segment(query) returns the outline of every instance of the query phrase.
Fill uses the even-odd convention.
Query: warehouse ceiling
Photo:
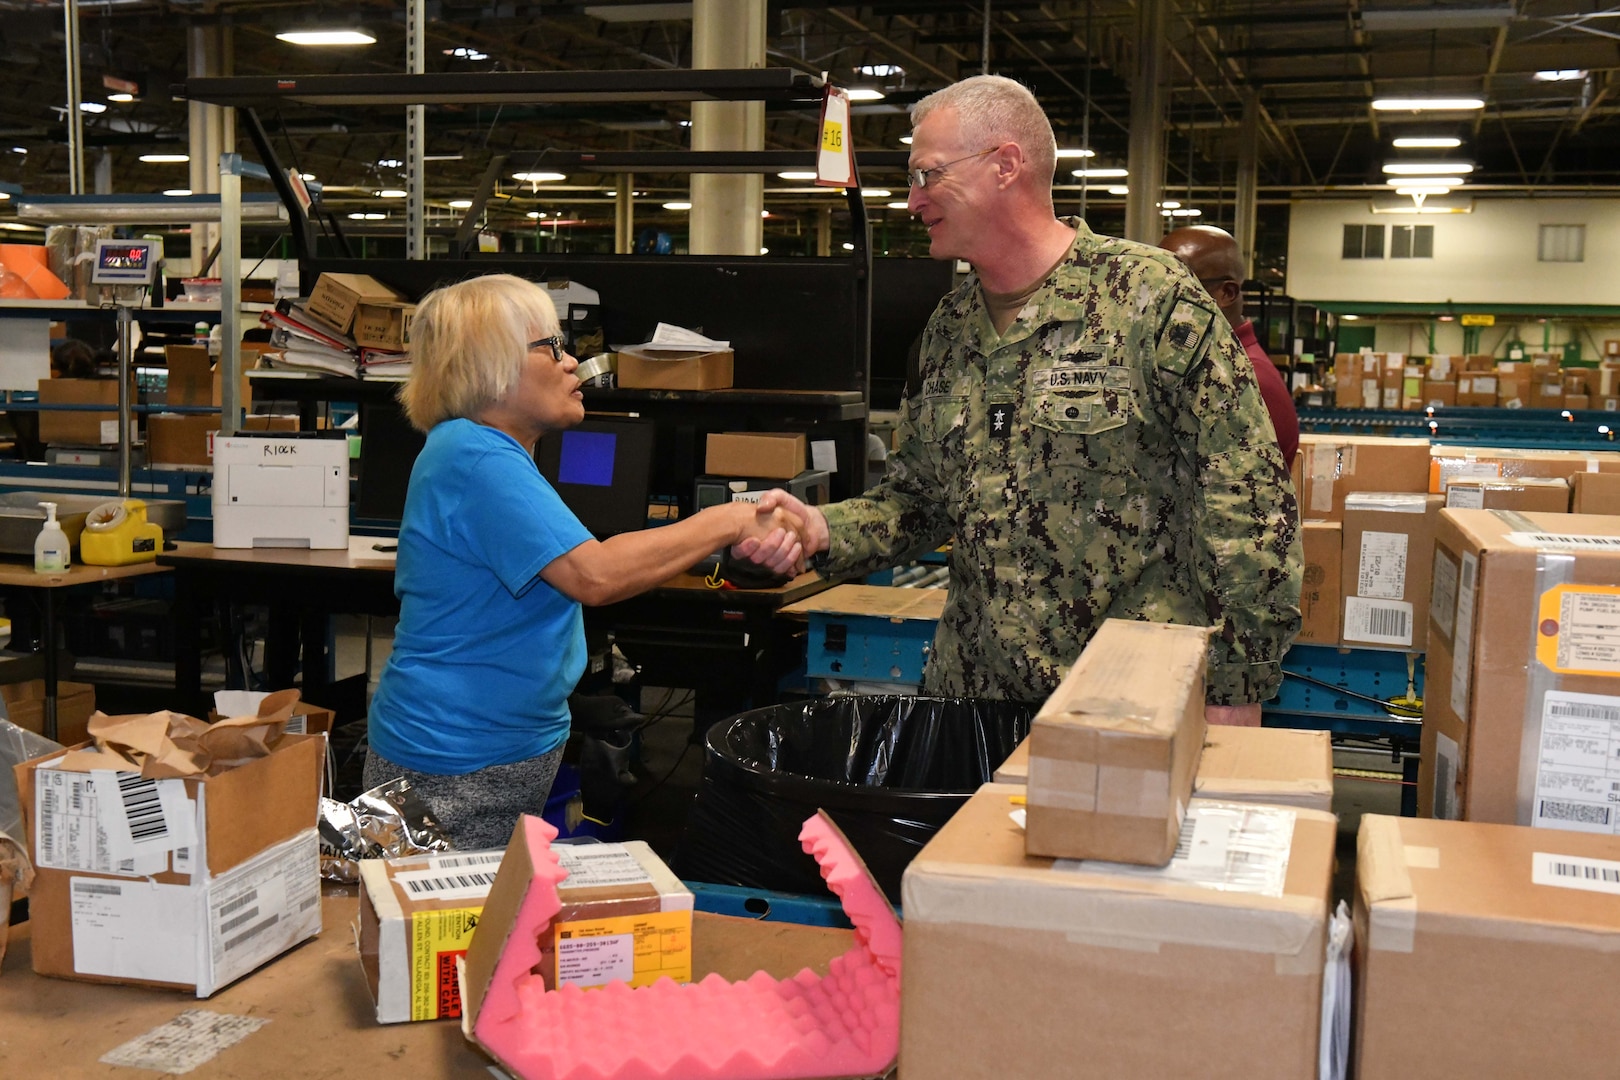
[[[1422,152],[1475,163],[1467,187],[1479,193],[1620,192],[1620,5],[1553,0],[1167,0],[1166,197],[1207,208],[1206,220],[1230,220],[1245,97],[1257,103],[1260,198],[1274,204],[1300,193],[1385,189],[1384,163],[1413,153],[1392,148],[1396,136],[1443,135],[1461,140],[1457,150]],[[871,4],[769,0],[767,63],[884,91],[883,100],[857,107],[853,127],[856,150],[901,149],[907,106],[929,91],[986,68],[1027,82],[1048,107],[1063,147],[1091,146],[1097,166],[1125,164],[1135,55],[1136,4],[1122,0],[893,0]],[[102,103],[118,79],[138,84],[137,99],[85,117],[86,175],[92,185],[99,167],[114,193],[153,193],[187,185],[187,165],[142,163],[140,155],[186,150],[187,107],[169,94],[187,75],[189,42],[225,30],[230,75],[387,73],[405,70],[404,3],[86,1],[79,7],[83,96]],[[566,71],[689,68],[692,57],[691,4],[669,3],[432,0],[428,5],[426,65],[428,71]],[[687,104],[436,106],[427,110],[427,194],[431,208],[471,195],[492,154],[544,149],[679,149],[688,145]],[[62,5],[2,0],[0,10],[0,178],[35,194],[68,192]],[[283,161],[319,178],[334,206],[374,208],[376,190],[403,187],[404,109],[267,104],[258,111]],[[544,206],[578,218],[611,217],[611,179],[580,174],[552,187],[504,182],[516,208]],[[816,133],[816,109],[773,105],[767,111],[766,148],[810,149]],[[1480,96],[1483,110],[1430,114],[1379,112],[1370,106],[1378,96]],[[377,39],[365,47],[298,47],[276,40],[288,28],[361,28]],[[688,177],[637,176],[649,204],[686,190]],[[811,204],[814,193],[772,194],[793,184],[772,177],[765,205],[790,212]],[[1107,217],[1124,203],[1093,186],[1086,191],[1092,214]],[[1079,181],[1060,173],[1060,206],[1077,201]],[[864,177],[905,197],[898,173]]]

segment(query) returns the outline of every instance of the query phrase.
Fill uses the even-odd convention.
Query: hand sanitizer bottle
[[[35,542],[35,571],[41,573],[58,573],[67,570],[70,560],[70,544],[56,517],[57,505],[53,502],[40,502],[40,506],[46,510],[46,520]]]

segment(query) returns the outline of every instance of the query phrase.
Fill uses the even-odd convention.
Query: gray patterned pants
[[[563,746],[543,755],[462,775],[423,774],[397,765],[368,750],[362,774],[366,791],[401,776],[406,777],[458,850],[504,849],[511,839],[520,814],[541,815],[563,756]]]

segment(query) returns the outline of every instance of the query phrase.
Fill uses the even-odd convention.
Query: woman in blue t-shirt
[[[564,350],[555,308],[543,287],[511,275],[488,275],[441,288],[422,299],[412,325],[411,374],[400,395],[408,420],[428,436],[411,474],[399,537],[395,590],[401,605],[393,648],[370,707],[364,782],[368,788],[404,775],[460,849],[504,846],[520,813],[541,813],[560,762],[570,723],[567,700],[586,663],[581,604],[609,604],[648,590],[722,547],[750,539],[776,541],[799,523],[789,515],[759,513],[743,502],[713,507],[673,524],[595,541],[535,467],[534,448],[540,436],[578,424],[586,414],[575,359]]]

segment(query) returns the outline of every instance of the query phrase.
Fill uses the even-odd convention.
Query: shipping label
[[[569,872],[563,885],[564,889],[652,885],[652,878],[629,851],[617,844],[588,844],[584,845],[559,845],[553,849],[558,853],[560,866]]]
[[[1539,604],[1536,655],[1541,665],[1561,674],[1620,676],[1620,586],[1558,585],[1541,595]]]
[[[1620,697],[1553,691],[1548,691],[1544,698],[1532,826],[1617,835],[1616,815],[1620,810]]]
[[[77,974],[193,985],[198,981],[197,928],[197,892],[189,886],[157,884],[149,881],[75,877],[69,879],[74,970]]]
[[[1374,600],[1358,597],[1346,597],[1343,637],[1347,643],[1353,641],[1403,647],[1411,647],[1413,640],[1413,609],[1410,603],[1399,600]]]
[[[1536,884],[1608,893],[1620,896],[1620,861],[1542,852],[1533,852],[1532,857],[1532,882]]]
[[[665,976],[682,983],[691,979],[691,911],[671,911],[564,922],[556,925],[556,985],[601,986],[613,981],[621,981],[632,987],[649,985]]]
[[[1461,558],[1457,595],[1450,701],[1454,714],[1466,723],[1469,718],[1469,702],[1472,656],[1472,627],[1478,571],[1478,556],[1473,553],[1464,553]]]
[[[480,906],[437,911],[416,912],[411,915],[411,986],[411,1017],[412,1021],[459,1017],[462,1011],[456,968],[456,959],[464,956],[479,922],[481,911]]]
[[[504,852],[492,851],[430,857],[424,868],[396,872],[391,878],[414,901],[483,899],[489,893]]]
[[[194,803],[186,795],[183,780],[145,781],[138,774],[101,771],[86,773],[42,768],[35,771],[36,862],[39,866],[62,870],[146,876],[169,869],[168,851],[188,847],[196,841]]]
[[[1409,537],[1404,533],[1367,531],[1362,534],[1356,595],[1367,598],[1399,600],[1404,596],[1407,570]]]
[[[297,943],[320,932],[321,920],[318,836],[315,829],[309,829],[219,876],[207,889],[208,981],[199,980],[200,996],[231,982]]]
[[[1195,799],[1188,805],[1175,853],[1167,866],[1161,868],[1094,860],[1054,860],[1053,870],[1090,872],[1194,885],[1212,890],[1282,897],[1286,880],[1296,813],[1290,809]]]
[[[1435,549],[1430,609],[1431,617],[1446,639],[1452,639],[1456,610],[1459,567],[1457,563],[1443,548]]]

